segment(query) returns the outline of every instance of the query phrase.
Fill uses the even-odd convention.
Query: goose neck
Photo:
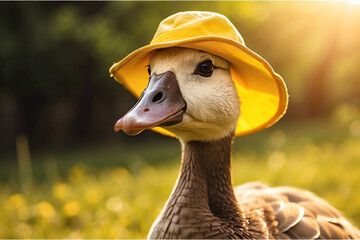
[[[182,153],[182,166],[178,180],[168,201],[165,207],[160,215],[153,225],[148,238],[216,238],[220,239],[235,238],[250,238],[247,232],[243,231],[246,227],[246,222],[245,215],[240,210],[236,200],[232,186],[230,170],[231,161],[232,135],[212,142],[193,141],[187,142]]]
[[[210,211],[216,216],[222,219],[233,219],[239,217],[239,211],[232,186],[231,177],[231,158],[233,135],[230,135],[221,139],[212,141],[191,141],[186,144],[183,152],[182,167],[179,182],[184,181],[190,181],[192,186],[199,184],[203,185],[198,192],[198,196],[197,197],[206,201]]]

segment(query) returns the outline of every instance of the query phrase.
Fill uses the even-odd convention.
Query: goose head
[[[240,112],[240,104],[238,95],[230,73],[230,65],[228,61],[222,58],[209,53],[198,50],[186,48],[168,48],[157,50],[151,57],[148,68],[149,76],[149,83],[136,104],[128,113],[118,120],[114,127],[116,131],[122,130],[130,135],[135,135],[144,130],[160,126],[173,133],[184,143],[194,140],[203,141],[209,141],[221,138],[233,133],[235,129]]]

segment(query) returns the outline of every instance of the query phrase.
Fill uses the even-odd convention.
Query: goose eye
[[[149,65],[148,67],[148,70],[147,70],[150,77],[151,73],[151,69]]]
[[[206,60],[206,61],[199,63],[196,70],[195,69],[195,74],[198,74],[204,77],[210,77],[212,74],[214,70],[214,66],[211,60]]]

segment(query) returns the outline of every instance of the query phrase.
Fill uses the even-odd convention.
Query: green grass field
[[[27,161],[26,148],[18,165],[16,158],[9,156],[2,156],[0,192],[0,238],[145,238],[151,225],[167,199],[176,180],[180,163],[180,145],[174,140],[165,138],[159,142],[155,143],[141,141],[141,144],[133,145],[79,147],[66,152],[46,151],[32,154],[31,164]],[[237,138],[234,145],[233,162],[233,181],[235,185],[251,181],[262,181],[272,186],[287,185],[308,189],[326,199],[360,226],[360,119],[358,115],[346,119],[337,119],[327,122],[316,122],[297,124],[279,125],[252,135]]]

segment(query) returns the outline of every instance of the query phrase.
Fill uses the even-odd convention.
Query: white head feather
[[[158,50],[150,59],[151,74],[159,74],[171,71],[175,74],[182,94],[187,106],[187,110],[184,115],[181,123],[168,127],[163,127],[172,132],[184,143],[192,140],[209,141],[221,138],[231,134],[235,130],[240,111],[240,103],[234,83],[231,78],[229,67],[229,62],[222,58],[203,51],[185,48],[169,48]],[[210,60],[216,68],[210,77],[204,77],[194,73],[199,63]]]

